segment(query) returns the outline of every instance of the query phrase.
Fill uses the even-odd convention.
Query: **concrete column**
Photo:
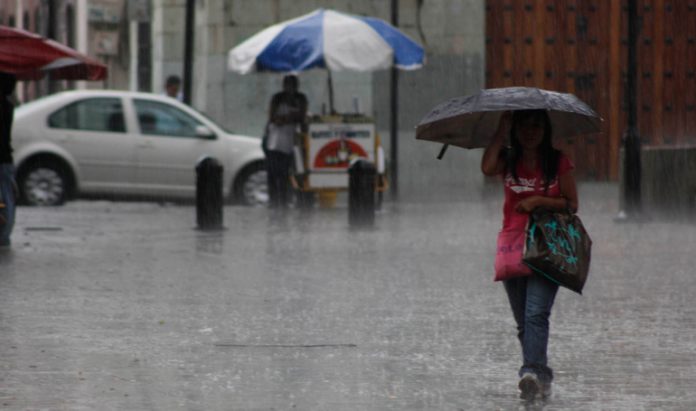
[[[152,77],[151,82],[152,88],[152,92],[158,93],[162,91],[164,79],[163,68],[163,63],[164,55],[163,50],[164,46],[163,44],[164,40],[162,35],[163,29],[163,17],[164,9],[163,0],[153,0],[152,9],[152,28],[151,32],[152,38]]]
[[[129,78],[129,89],[132,91],[138,91],[138,46],[139,42],[138,33],[138,28],[139,22],[135,21],[131,21],[129,24],[129,44],[130,56],[129,71],[130,69]]]
[[[192,106],[201,111],[205,112],[207,105],[208,67],[208,60],[209,52],[208,48],[209,40],[209,30],[212,25],[209,25],[208,21],[210,9],[212,7],[211,2],[206,2],[201,6],[196,6],[196,12],[194,25],[195,35],[194,39],[195,43],[193,71],[195,80],[192,85],[192,97],[191,102]]]
[[[76,0],[75,17],[75,23],[77,32],[76,35],[76,45],[78,51],[84,54],[88,54],[88,11],[87,0]],[[86,81],[77,81],[75,85],[77,89],[86,89],[87,85]]]
[[[77,33],[76,38],[76,46],[78,51],[85,54],[88,54],[88,11],[87,0],[76,0],[76,9],[75,21]]]
[[[15,21],[15,26],[18,28],[23,28],[24,21],[23,16],[24,12],[23,11],[23,0],[16,0]],[[21,102],[24,102],[24,86],[17,86],[15,89],[17,99]]]
[[[23,8],[23,0],[16,0],[15,21],[15,27],[22,29],[24,29],[23,16],[24,13]]]

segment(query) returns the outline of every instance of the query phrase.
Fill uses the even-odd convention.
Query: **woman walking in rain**
[[[537,207],[552,209],[576,211],[578,206],[577,190],[573,172],[574,167],[568,157],[551,145],[552,131],[550,120],[545,110],[522,110],[506,113],[502,116],[495,136],[484,152],[481,167],[483,173],[488,176],[502,175],[504,185],[503,230],[524,230],[530,213]],[[558,288],[557,284],[536,273],[521,270],[517,275],[502,281],[517,325],[518,335],[522,350],[522,365],[519,371],[519,387],[522,399],[532,399],[539,395],[545,397],[550,395],[553,376],[552,369],[548,366],[547,353],[549,334],[549,318]]]

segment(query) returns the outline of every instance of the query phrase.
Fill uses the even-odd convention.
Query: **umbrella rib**
[[[543,93],[542,93],[540,89],[536,88],[535,89],[535,90],[541,97],[544,102],[544,104],[547,108],[548,111],[549,103],[549,102],[546,95]]]

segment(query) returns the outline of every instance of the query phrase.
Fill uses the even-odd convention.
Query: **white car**
[[[223,195],[230,201],[250,205],[265,203],[268,199],[264,158],[259,138],[231,134],[197,111],[169,97],[137,92],[102,90],[81,90],[58,93],[20,106],[16,110],[12,137],[17,179],[21,203],[33,205],[58,205],[79,195],[140,196],[179,199],[194,199],[196,190],[196,166],[202,158],[213,157],[223,166]]]

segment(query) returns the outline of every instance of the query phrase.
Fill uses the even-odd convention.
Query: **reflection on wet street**
[[[562,289],[552,317],[550,360],[557,376],[552,397],[543,402],[525,403],[518,399],[516,371],[521,360],[512,317],[501,285],[492,281],[493,254],[503,206],[499,193],[463,201],[385,203],[373,228],[350,229],[344,203],[332,209],[275,213],[260,208],[226,207],[224,231],[196,231],[193,207],[145,203],[75,202],[54,209],[20,208],[13,248],[0,254],[0,409],[239,410],[588,410],[696,410],[696,307],[693,303],[696,227],[693,223],[655,220],[641,224],[615,224],[618,194],[616,185],[581,185],[581,216],[594,242],[592,269],[583,297]]]

